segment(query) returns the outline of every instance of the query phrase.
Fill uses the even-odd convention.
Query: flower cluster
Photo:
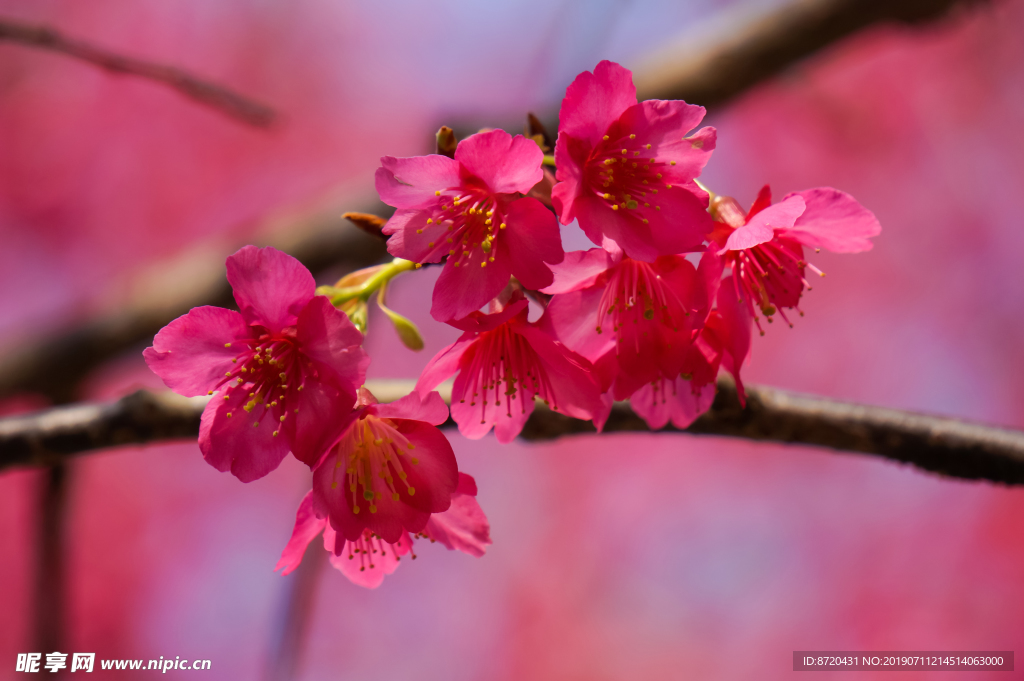
[[[198,307],[161,330],[144,356],[152,369],[181,394],[212,396],[201,421],[200,448],[209,463],[248,482],[271,472],[289,452],[312,469],[312,488],[300,504],[293,534],[277,566],[287,573],[297,566],[309,542],[321,533],[334,565],[356,583],[374,588],[422,538],[480,557],[490,542],[488,522],[476,502],[476,483],[459,470],[450,444],[438,429],[450,412],[435,388],[454,375],[450,414],[465,438],[480,439],[493,429],[499,442],[509,442],[522,431],[539,397],[548,409],[603,427],[614,401],[626,399],[651,428],[686,427],[713,405],[719,369],[732,373],[743,401],[741,370],[750,355],[753,328],[778,314],[787,324],[818,269],[805,260],[805,247],[847,253],[869,250],[881,227],[871,213],[842,191],[824,187],[791,193],[773,205],[769,187],[762,189],[747,212],[730,196],[713,196],[696,181],[715,148],[716,130],[700,126],[705,109],[680,101],[637,101],[630,71],[606,60],[574,79],[562,103],[557,140],[550,156],[542,135],[516,137],[502,130],[483,131],[456,142],[448,129],[437,154],[407,158],[383,157],[374,182],[382,200],[397,210],[382,228],[395,262],[351,274],[332,287],[315,288],[310,272],[282,252],[248,246],[229,258],[226,266],[240,311]],[[360,347],[367,322],[366,301],[372,292],[409,347],[423,347],[413,324],[383,305],[389,278],[434,263],[443,264],[432,295],[431,316],[463,333],[427,363],[411,395],[382,405],[363,386],[368,357]],[[560,228],[578,226],[596,248],[565,253]]]

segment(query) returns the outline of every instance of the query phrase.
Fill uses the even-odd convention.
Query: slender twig
[[[809,445],[879,456],[951,477],[988,480],[1012,485],[1024,484],[1024,433],[950,418],[840,402],[763,387],[749,387],[747,408],[740,408],[734,384],[722,379],[712,408],[685,431],[690,433]],[[49,465],[86,451],[117,446],[197,437],[200,416],[208,398],[182,398],[172,394],[140,391],[112,403],[66,407],[0,420],[0,467]],[[522,433],[525,440],[538,441],[594,432],[593,425],[548,410],[538,405]],[[604,432],[641,432],[649,429],[626,403],[617,403]],[[368,387],[383,401],[392,401],[412,391],[413,382],[371,382]]]
[[[37,650],[49,652],[66,650],[66,599],[67,593],[65,577],[68,494],[72,469],[69,461],[61,461],[45,470],[39,480],[38,495],[36,499],[34,556],[33,587],[35,592],[33,601],[34,633],[33,644]]]
[[[114,73],[135,76],[161,83],[198,102],[216,109],[242,122],[259,127],[267,127],[273,124],[277,117],[275,111],[267,106],[236,93],[222,86],[194,76],[179,68],[160,64],[118,54],[77,39],[67,37],[51,27],[25,24],[7,19],[0,19],[0,39],[61,53],[87,62]]]

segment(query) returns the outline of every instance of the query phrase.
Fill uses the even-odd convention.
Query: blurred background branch
[[[798,61],[860,29],[879,22],[894,21],[917,24],[944,17],[952,7],[976,4],[983,0],[795,0],[766,14],[737,16],[710,44],[688,57],[672,46],[655,58],[654,64],[635,72],[640,98],[681,98],[710,107],[718,106]],[[37,393],[58,404],[76,400],[79,382],[97,366],[129,350],[140,348],[165,324],[198,304],[231,305],[230,293],[225,281],[201,291],[189,290],[156,306],[125,310],[65,330],[5,352],[0,359],[0,398],[20,393]],[[381,242],[341,221],[336,210],[305,217],[305,238],[285,248],[315,273],[331,266],[353,270],[374,264],[387,254]],[[23,26],[0,21],[0,37],[57,49],[79,56],[94,55],[96,64],[105,65],[102,52],[65,39],[48,29]],[[149,65],[155,74],[165,73],[164,81],[173,84],[177,70]],[[115,59],[109,63],[144,64],[133,60]]]
[[[239,121],[258,127],[270,127],[278,117],[277,113],[269,107],[232,91],[225,87],[193,75],[177,67],[159,64],[115,53],[87,42],[67,37],[51,27],[40,25],[31,25],[0,18],[0,39],[56,52],[79,59],[116,74],[130,75],[161,83],[176,90],[188,98],[215,109]]]
[[[1024,484],[1024,433],[955,419],[841,402],[764,387],[748,386],[747,408],[740,407],[735,385],[725,378],[719,382],[714,406],[683,432],[808,445],[879,456],[950,477],[987,480],[1011,485]],[[139,391],[112,403],[55,408],[41,413],[0,419],[0,469],[16,466],[52,465],[78,453],[115,446],[196,438],[206,398],[183,398],[173,394]],[[521,435],[530,442],[595,432],[593,425],[551,411],[538,405]],[[604,433],[649,431],[647,424],[624,402],[615,404]],[[368,386],[382,402],[393,401],[413,391],[412,381],[369,381]],[[662,432],[680,432],[670,426]],[[444,427],[454,427],[451,418]],[[450,401],[449,391],[441,394]]]

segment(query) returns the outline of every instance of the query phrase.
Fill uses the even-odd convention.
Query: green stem
[[[316,294],[328,296],[333,304],[337,306],[355,298],[360,298],[365,302],[378,290],[399,274],[415,269],[418,265],[412,261],[396,258],[392,262],[358,286],[339,288],[328,286],[317,287]]]
[[[554,155],[544,155],[542,163],[544,165],[555,167],[556,164]]]

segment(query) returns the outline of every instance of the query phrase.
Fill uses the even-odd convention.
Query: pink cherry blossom
[[[300,564],[308,544],[322,532],[325,549],[330,552],[330,563],[357,585],[372,589],[380,586],[385,575],[390,574],[397,568],[403,556],[417,557],[413,549],[415,539],[427,539],[432,542],[439,542],[450,550],[458,550],[476,557],[484,555],[487,546],[491,544],[489,524],[475,497],[477,493],[476,484],[472,477],[460,472],[458,486],[453,494],[450,508],[446,511],[431,515],[422,531],[412,534],[403,531],[395,542],[387,542],[379,535],[365,529],[353,540],[349,540],[334,530],[326,517],[318,517],[314,509],[314,491],[308,492],[300,504],[291,538],[283,551],[274,571],[283,569],[282,574],[287,575]]]
[[[244,483],[257,479],[276,468],[289,451],[312,467],[341,430],[343,417],[355,404],[357,387],[363,382],[369,359],[360,346],[363,337],[344,313],[336,310],[324,296],[314,296],[314,278],[299,261],[275,249],[246,246],[227,259],[227,274],[240,312],[210,306],[198,307],[164,327],[143,354],[148,365],[173,390],[185,396],[214,395],[202,414],[199,443],[205,459],[220,471],[229,470]]]
[[[537,198],[521,197],[545,178],[541,167],[543,153],[534,141],[499,129],[472,135],[459,142],[453,159],[438,155],[405,158],[383,157],[376,175],[376,187],[382,201],[399,209],[384,227],[390,254],[422,263],[446,261],[434,290],[431,314],[440,321],[462,318],[477,310],[500,293],[513,275],[528,289],[541,289],[553,280],[547,263],[559,263],[563,256],[557,220]]]
[[[776,311],[792,326],[783,308],[799,309],[799,300],[804,290],[811,287],[805,276],[805,268],[820,275],[820,270],[804,260],[803,247],[824,248],[837,252],[850,253],[869,250],[872,246],[870,238],[879,234],[881,229],[876,217],[847,194],[831,188],[819,188],[787,194],[780,203],[772,204],[770,188],[765,185],[748,213],[744,214],[738,203],[730,197],[717,197],[712,208],[716,227],[710,238],[719,246],[732,275],[723,284],[734,287],[736,300],[746,307],[750,318],[763,334],[757,310],[761,311],[770,323]]]
[[[592,72],[582,72],[568,88],[560,110],[560,128],[555,150],[558,183],[552,191],[552,202],[564,225],[576,220],[593,243],[607,247],[610,240],[632,258],[650,262],[658,256],[698,250],[712,226],[707,211],[708,195],[695,184],[716,143],[716,130],[706,126],[688,138],[686,134],[702,121],[705,109],[676,100],[650,100],[638,103],[631,72],[615,63],[603,60]]]
[[[436,427],[448,419],[448,409],[436,391],[422,396],[415,392],[393,403],[379,404],[364,387],[360,392],[359,408],[348,418],[348,425],[313,471],[313,502],[318,517],[329,517],[332,526],[344,540],[356,541],[367,531],[390,543],[398,542],[403,533],[422,531],[431,515],[449,510],[452,495],[458,484],[457,464],[450,443]]]
[[[715,382],[724,351],[723,335],[724,323],[718,311],[713,309],[696,340],[689,347],[683,360],[683,369],[681,374],[672,379],[660,378],[645,385],[632,394],[630,401],[633,410],[644,419],[652,430],[663,428],[670,421],[677,429],[684,429],[712,406],[716,392]]]
[[[554,410],[579,419],[592,420],[602,413],[600,390],[593,376],[589,362],[527,320],[527,302],[518,290],[508,303],[489,314],[475,312],[465,319],[451,324],[465,332],[456,342],[442,350],[428,364],[417,382],[417,390],[424,394],[457,372],[452,395],[452,415],[463,435],[472,439],[482,438],[493,428],[499,442],[508,443],[519,434],[534,407],[534,398],[538,396]]]
[[[599,248],[582,253],[569,253],[555,271],[556,281],[544,292],[554,294],[547,308],[544,320],[557,338],[592,362],[601,377],[602,388],[610,389],[614,399],[626,399],[643,386],[662,380],[672,381],[682,373],[688,353],[708,317],[721,276],[721,261],[714,252],[705,252],[698,267],[694,267],[683,255],[661,256],[652,263],[612,255]]]

